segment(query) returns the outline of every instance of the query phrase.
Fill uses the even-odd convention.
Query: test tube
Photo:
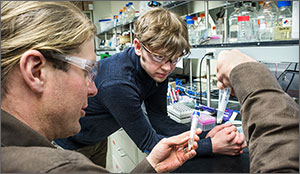
[[[200,114],[198,111],[194,111],[192,116],[191,127],[189,139],[188,144],[188,150],[190,151],[194,143],[194,137],[197,127],[198,121]]]
[[[225,111],[226,107],[228,103],[231,91],[231,89],[230,88],[226,88],[222,90],[220,88],[219,93],[219,97],[217,113],[217,124],[223,123],[222,122]]]

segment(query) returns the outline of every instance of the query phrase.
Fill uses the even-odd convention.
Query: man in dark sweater
[[[86,117],[79,119],[82,127],[81,132],[74,136],[64,139],[58,139],[54,141],[63,148],[80,151],[96,163],[100,165],[105,166],[106,151],[104,151],[107,137],[122,127],[142,152],[150,152],[153,148],[162,138],[179,134],[190,129],[187,125],[178,123],[170,119],[167,114],[166,98],[168,83],[167,77],[175,68],[176,64],[182,57],[187,56],[190,51],[190,46],[188,42],[188,32],[185,22],[177,15],[171,12],[161,8],[156,8],[139,17],[135,24],[135,32],[134,47],[129,48],[120,53],[116,54],[109,58],[100,61],[100,70],[95,81],[97,88],[99,92],[95,97],[89,98],[89,105],[86,109]],[[236,155],[240,154],[245,146],[243,135],[238,133],[233,125],[225,125],[217,126],[208,133],[202,133],[200,136],[199,147],[197,150],[197,155],[209,155],[216,153],[231,155]],[[144,102],[147,113],[149,122],[143,112],[141,106]]]
[[[54,139],[71,136],[79,132],[80,128],[79,118],[85,115],[84,109],[87,105],[87,98],[96,95],[97,91],[94,81],[99,67],[94,50],[94,39],[96,32],[95,26],[78,7],[67,1],[1,1],[1,106],[1,173],[109,173],[106,169],[95,164],[83,154],[69,150],[58,149],[50,142]],[[189,132],[161,140],[147,157],[131,171],[135,173],[171,172],[196,155],[197,142],[200,138],[196,135],[192,150],[188,151],[185,149],[189,139]],[[202,133],[199,128],[197,134]]]

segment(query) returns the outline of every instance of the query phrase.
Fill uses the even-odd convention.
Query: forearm
[[[295,102],[281,89],[276,80],[268,69],[264,65],[257,63],[244,63],[234,68],[230,75],[230,81],[234,89],[236,95],[241,103],[241,111],[244,131],[246,139],[247,140],[250,154],[250,172],[298,172],[299,168],[298,151],[298,139],[299,129],[298,120],[299,110]]]

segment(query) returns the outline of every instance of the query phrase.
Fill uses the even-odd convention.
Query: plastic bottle
[[[240,2],[236,2],[234,5],[234,11],[230,14],[229,19],[229,32],[228,41],[231,43],[233,43],[237,42],[238,36],[238,21],[237,19],[239,15],[240,9],[240,8],[242,5],[242,3]]]
[[[268,41],[273,40],[274,32],[274,24],[277,18],[278,9],[273,1],[265,1],[263,6],[260,10],[258,16],[258,37],[260,41]]]
[[[275,27],[274,34],[274,40],[289,40],[291,39],[292,25],[292,14],[289,8],[291,4],[290,1],[279,1],[278,3],[279,13]]]
[[[244,1],[242,8],[241,7],[240,12],[238,18],[238,42],[247,42],[256,41],[256,37],[253,28],[253,20],[254,16],[253,11],[251,5],[252,7],[251,1]]]

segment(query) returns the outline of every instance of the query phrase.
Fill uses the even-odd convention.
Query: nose
[[[161,67],[164,71],[169,71],[167,72],[171,71],[171,70],[173,67],[172,63],[169,61],[165,62]]]
[[[92,97],[96,95],[98,91],[97,87],[95,86],[95,82],[93,81],[89,83],[88,90],[88,97]]]

